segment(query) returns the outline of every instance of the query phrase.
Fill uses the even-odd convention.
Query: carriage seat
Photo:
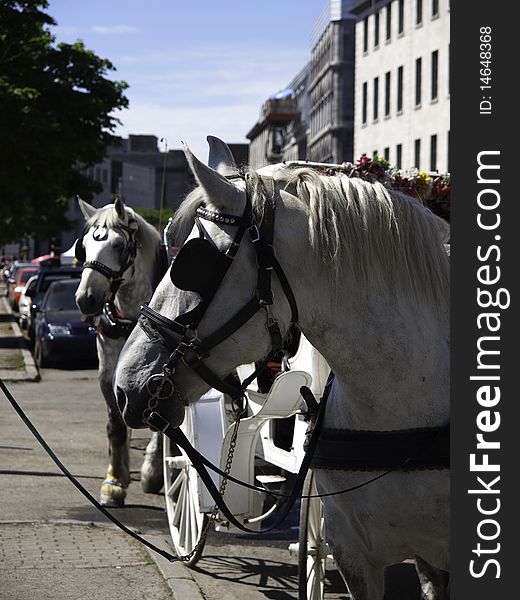
[[[299,412],[305,404],[299,390],[303,386],[311,387],[312,378],[309,373],[302,371],[289,371],[279,375],[275,380],[268,394],[262,394],[249,389],[247,394],[255,414],[240,421],[237,437],[237,443],[231,473],[236,478],[251,483],[255,483],[254,464],[258,441],[262,433],[262,441],[269,441],[263,439],[268,436],[268,422],[272,419],[280,419],[292,416]],[[250,490],[228,481],[225,496],[226,501],[234,515],[253,516],[257,513],[259,493]],[[225,467],[234,426],[228,428],[222,445],[221,460],[221,468]],[[281,453],[290,454],[280,449],[279,449]]]

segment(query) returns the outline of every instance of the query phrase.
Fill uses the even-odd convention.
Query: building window
[[[389,161],[390,157],[390,149],[391,148],[388,147],[384,148],[384,159],[387,161]]]
[[[363,26],[363,51],[366,52],[368,51],[368,17],[364,19]]]
[[[377,77],[375,78],[374,79],[374,86],[373,107],[373,119],[376,120],[378,119],[378,115],[379,93],[379,78]]]
[[[420,159],[421,145],[421,141],[420,139],[416,139],[414,143],[414,166],[419,169],[420,167]]]
[[[430,170],[433,171],[437,171],[437,135],[432,135],[430,139]]]
[[[391,2],[387,5],[386,10],[386,39],[387,41],[391,39],[391,35],[392,13],[392,4]]]
[[[448,131],[447,136],[447,168],[448,174],[450,171],[450,131]]]
[[[398,34],[402,34],[404,31],[404,0],[398,0]]]
[[[432,0],[432,5],[431,3],[432,9],[432,18],[438,17],[439,15],[439,4],[438,0]]]
[[[422,90],[422,58],[417,58],[415,66],[415,105],[418,106],[421,104]]]
[[[379,11],[374,14],[374,46],[376,49],[379,45],[379,41],[380,21],[380,15]]]
[[[373,158],[374,158],[378,157],[378,150],[373,150],[373,154],[372,152]]]
[[[368,83],[364,81],[362,91],[362,123],[366,125],[367,119],[367,111],[368,89]]]
[[[396,147],[396,165],[395,165],[397,169],[401,169],[402,167],[402,144],[398,144]]]
[[[438,50],[432,52],[431,59],[431,101],[436,100],[438,96]]]
[[[422,16],[423,10],[422,0],[416,0],[416,25],[418,25],[422,24]]]
[[[389,116],[390,114],[390,107],[391,85],[391,74],[392,73],[388,72],[385,75],[385,116]]]
[[[399,66],[397,73],[397,111],[398,113],[402,112],[403,106],[403,66]]]

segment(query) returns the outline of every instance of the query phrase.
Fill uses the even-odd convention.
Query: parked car
[[[5,295],[9,298],[11,286],[14,286],[16,283],[16,275],[19,270],[25,267],[34,266],[29,263],[23,262],[16,262],[12,264],[4,274],[4,276],[6,283],[6,288]]]
[[[65,279],[81,279],[82,267],[42,267],[39,272],[37,282],[31,297],[32,302],[30,312],[28,316],[28,325],[27,329],[30,341],[34,341],[34,317],[38,308],[41,304],[47,290],[52,282]]]
[[[18,303],[19,321],[19,325],[21,329],[26,330],[28,325],[28,320],[32,301],[31,296],[34,295],[36,284],[38,278],[37,275],[32,275],[26,284],[21,293],[20,299]]]
[[[65,363],[72,360],[86,362],[94,364],[97,358],[96,345],[96,329],[81,320],[81,314],[75,303],[75,293],[79,284],[79,279],[72,280],[59,280],[51,282],[41,304],[36,313],[34,321],[35,336],[34,341],[34,357],[38,368]]]
[[[39,266],[27,266],[17,270],[17,271],[14,277],[14,283],[9,286],[9,301],[13,310],[17,310],[20,296],[23,289],[28,280],[39,271]]]

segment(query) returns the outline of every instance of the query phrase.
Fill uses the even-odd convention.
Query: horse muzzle
[[[162,392],[160,396],[154,396],[148,393],[148,401],[146,405],[141,401],[136,403],[132,402],[127,393],[122,387],[116,384],[116,399],[118,407],[127,426],[134,429],[140,429],[149,427],[145,417],[152,411],[157,412],[174,427],[178,427],[182,422],[184,418],[184,407],[181,403],[176,401],[176,396],[180,395],[176,391],[171,382],[166,385],[162,387]],[[143,396],[150,390],[148,385],[143,392]],[[155,387],[155,381],[152,375],[152,387]]]

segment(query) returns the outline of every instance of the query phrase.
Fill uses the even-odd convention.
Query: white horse
[[[101,485],[100,500],[104,506],[118,507],[124,504],[127,488],[130,482],[129,457],[129,435],[115,401],[112,383],[118,357],[139,312],[140,304],[149,300],[166,267],[162,255],[161,238],[154,228],[118,198],[115,202],[98,209],[79,199],[79,204],[86,221],[84,234],[77,242],[76,253],[86,265],[76,295],[76,301],[83,314],[93,317],[98,329],[97,340],[100,386],[107,405],[108,416],[107,431],[109,443],[109,463],[105,479]],[[162,486],[162,436],[153,434],[147,447],[141,471],[141,482],[145,492],[158,492]],[[101,314],[106,306],[111,314]]]
[[[258,171],[274,189],[275,212],[274,249],[298,304],[298,326],[324,357],[336,375],[324,420],[325,429],[384,431],[444,426],[449,420],[449,264],[443,245],[448,239],[448,226],[415,200],[380,186],[341,175],[323,176],[307,168],[293,170],[278,164]],[[449,470],[442,469],[397,471],[351,493],[324,498],[326,536],[338,566],[355,600],[379,600],[383,597],[384,567],[415,558],[424,598],[446,598],[448,590]],[[245,181],[229,178],[235,168],[226,145],[211,137],[209,167],[199,161],[186,149],[187,159],[199,185],[178,210],[177,223],[181,238],[193,227],[190,238],[200,235],[192,220],[202,202],[208,211],[241,216],[246,204]],[[145,381],[159,372],[169,353],[150,327],[135,328],[122,351],[116,374],[118,404],[129,427],[140,427],[150,396]],[[254,252],[247,236],[197,329],[196,340],[204,338],[232,317],[251,297],[258,279]],[[261,359],[271,348],[264,312],[260,311],[212,350],[205,363],[221,377],[233,371],[238,365]],[[183,420],[184,404],[196,402],[209,386],[182,361],[172,377],[171,397],[161,400],[157,410],[175,426]],[[192,308],[198,294],[175,288],[167,275],[157,289],[149,306],[172,320]],[[322,494],[355,486],[383,471],[316,470],[317,488]],[[284,290],[273,275],[274,303],[270,309],[284,333],[288,331],[291,312]],[[229,248],[236,227],[206,219],[204,227],[221,252]],[[266,194],[255,193],[252,198],[254,219],[262,218]]]

